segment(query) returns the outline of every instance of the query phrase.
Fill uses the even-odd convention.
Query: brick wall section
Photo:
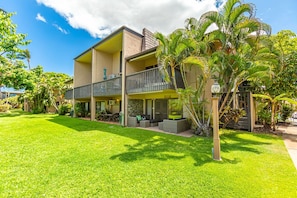
[[[148,29],[144,28],[143,31],[144,39],[143,37],[142,51],[155,47],[159,44],[158,43],[154,36],[154,34],[150,31]]]

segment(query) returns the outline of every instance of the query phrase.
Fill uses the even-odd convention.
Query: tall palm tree
[[[204,92],[206,83],[210,75],[210,69],[205,55],[207,51],[207,46],[203,40],[206,28],[198,27],[197,20],[193,18],[186,20],[186,29],[179,29],[175,31],[168,36],[158,33],[155,35],[159,43],[156,55],[158,59],[158,64],[160,69],[168,81],[172,82],[179,96],[179,98],[190,117],[193,123],[197,128],[197,133],[209,135],[209,125],[210,119],[209,114],[205,113],[205,99]],[[195,85],[188,82],[187,75],[187,71],[191,71],[192,69],[199,70],[201,75],[197,76]],[[179,86],[176,81],[176,74],[177,70],[181,74],[184,88],[179,90]]]
[[[269,68],[260,61],[255,61],[255,57],[265,51],[261,50],[264,46],[259,44],[263,36],[263,34],[270,35],[271,31],[270,26],[260,21],[254,17],[254,5],[245,3],[241,0],[228,0],[220,12],[216,11],[211,11],[202,15],[200,19],[200,23],[205,24],[209,28],[214,27],[216,28],[208,33],[208,37],[212,39],[210,43],[212,51],[211,54],[214,65],[214,71],[216,71],[216,77],[222,86],[223,90],[227,95],[221,104],[220,109],[220,117],[222,117],[224,113],[224,107],[233,101],[228,99],[233,92],[233,98],[235,98],[236,91],[238,88],[244,81],[253,79],[256,75],[263,75],[265,71]]]

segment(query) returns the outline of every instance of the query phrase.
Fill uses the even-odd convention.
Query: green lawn
[[[27,114],[16,111],[10,114],[0,114],[0,197],[159,197],[297,197],[297,172],[288,154],[281,138],[275,136],[232,131],[221,131],[221,148],[222,162],[213,161],[211,155],[212,139],[197,137],[187,138],[132,128],[125,128],[115,125],[111,125],[54,115],[39,115]]]

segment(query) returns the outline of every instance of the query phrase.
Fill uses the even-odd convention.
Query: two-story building
[[[160,120],[168,117],[168,109],[170,100],[178,98],[172,84],[165,82],[157,67],[157,61],[155,54],[157,43],[152,33],[146,29],[143,30],[143,34],[138,33],[131,29],[123,26],[78,56],[74,58],[74,70],[73,89],[66,93],[66,99],[73,99],[75,103],[80,102],[85,103],[86,110],[90,110],[91,120],[95,120],[96,112],[107,110],[113,113],[117,113],[122,112],[124,116],[124,126],[128,124],[128,117],[140,114],[146,114],[152,119],[156,119]]]
[[[145,115],[146,120],[150,120],[150,124],[157,124],[166,119],[177,119],[188,116],[183,111],[182,106],[177,104],[177,94],[172,84],[165,81],[164,78],[159,70],[156,55],[156,48],[158,44],[152,32],[144,28],[142,34],[138,33],[127,27],[123,26],[78,56],[74,58],[74,70],[73,89],[66,93],[66,99],[72,99],[74,103],[83,103],[86,111],[90,112],[90,119],[95,120],[98,113],[106,110],[112,114],[121,112],[123,116],[122,126],[134,126],[138,125],[135,117],[141,115]],[[176,71],[176,76],[179,87],[184,87],[178,71]],[[209,90],[208,97],[211,98],[211,94]]]

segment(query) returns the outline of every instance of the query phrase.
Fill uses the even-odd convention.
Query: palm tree
[[[263,75],[268,68],[263,62],[255,61],[255,57],[260,55],[259,54],[264,45],[259,45],[262,38],[262,34],[270,35],[271,29],[269,25],[263,23],[254,17],[254,8],[252,4],[243,3],[242,0],[228,0],[224,6],[221,12],[213,11],[203,14],[200,19],[200,23],[205,23],[207,28],[216,27],[216,29],[207,34],[208,38],[213,39],[209,43],[212,49],[211,54],[214,66],[214,72],[216,72],[216,77],[222,86],[223,90],[226,94],[226,96],[221,104],[219,111],[220,111],[220,117],[222,117],[224,113],[224,108],[230,104],[231,104],[230,96],[233,92],[233,98],[235,98],[236,91],[240,85],[245,81],[254,79],[258,75]]]
[[[210,71],[207,57],[205,57],[207,50],[207,45],[203,40],[206,28],[200,27],[197,20],[193,18],[191,18],[186,21],[186,28],[176,30],[167,37],[160,33],[155,34],[159,44],[156,55],[158,59],[158,64],[160,69],[168,81],[172,82],[179,96],[180,101],[183,105],[190,117],[193,123],[197,128],[197,133],[209,135],[209,130],[210,114],[205,113],[205,109],[206,102],[204,94],[206,83],[210,75]],[[201,75],[197,76],[195,85],[188,82],[186,71],[191,71],[192,69],[199,70]],[[182,75],[183,89],[178,88],[182,87],[176,83],[176,72],[178,72]]]
[[[182,59],[183,59],[184,54],[183,53],[187,46],[183,44],[183,30],[179,29],[180,30],[177,30],[172,33],[167,37],[160,33],[156,33],[155,36],[158,41],[159,41],[159,45],[156,51],[156,55],[158,59],[158,62],[159,68],[164,75],[167,79],[167,81],[172,81],[173,85],[177,91],[178,87],[176,80],[176,68],[180,68]]]
[[[31,70],[30,66],[30,62],[31,56],[30,51],[27,49],[23,50],[20,54],[18,54],[17,58],[20,59],[26,59],[28,64],[28,69]]]
[[[277,107],[280,101],[284,101],[288,102],[292,104],[297,104],[297,102],[294,100],[290,98],[286,97],[286,94],[281,94],[274,97],[267,94],[253,94],[253,97],[256,97],[261,98],[265,100],[268,100],[269,103],[271,108],[271,127],[274,132],[276,128],[275,114],[276,116]]]
[[[213,11],[203,14],[199,20],[191,18],[186,21],[186,28],[177,30],[167,37],[159,33],[155,34],[160,44],[157,49],[158,63],[163,72],[171,79],[191,118],[193,122],[198,128],[203,126],[203,122],[199,116],[197,108],[193,103],[200,104],[204,103],[204,94],[206,82],[211,78],[216,78],[222,86],[226,95],[220,107],[220,117],[224,116],[225,107],[230,106],[238,88],[244,81],[257,79],[259,76],[270,75],[270,70],[269,61],[271,61],[273,56],[266,41],[267,36],[263,36],[263,33],[270,36],[271,30],[270,26],[261,22],[254,17],[254,8],[252,4],[246,4],[239,0],[228,0],[220,13]],[[196,80],[196,87],[188,85],[185,73],[186,70],[190,71],[194,67],[199,68],[200,74]],[[177,68],[181,71],[185,87],[185,90],[178,89],[175,79],[175,72]],[[193,98],[197,99],[198,101],[193,102]],[[168,72],[168,67],[171,72]]]

